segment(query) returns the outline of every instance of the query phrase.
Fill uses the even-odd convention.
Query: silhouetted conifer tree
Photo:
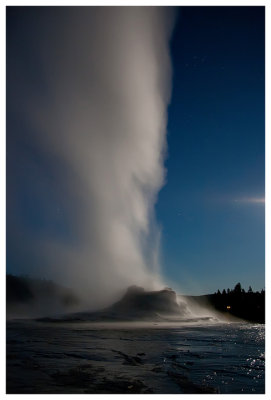
[[[242,288],[240,283],[237,283],[234,288],[234,293],[239,294],[241,293],[241,290]]]

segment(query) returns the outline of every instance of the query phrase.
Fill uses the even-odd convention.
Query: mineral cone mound
[[[146,291],[141,287],[136,286],[132,286],[128,288],[126,293],[122,299],[109,308],[112,311],[118,313],[130,313],[128,312],[147,314],[151,313],[172,314],[181,314],[181,309],[177,302],[177,298],[176,294],[172,289],[168,288],[158,291]]]
[[[170,317],[178,318],[186,315],[186,304],[178,305],[176,293],[172,289],[168,288],[157,291],[145,291],[144,288],[136,286],[130,286],[127,290],[124,296],[119,301],[108,307],[100,311],[94,312],[80,312],[52,318],[47,318],[39,319],[44,321],[48,320],[53,321],[120,321],[143,320],[155,321]]]

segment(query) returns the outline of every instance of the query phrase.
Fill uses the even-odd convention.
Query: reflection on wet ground
[[[264,353],[264,325],[241,323],[169,326],[161,324],[138,325],[134,324],[126,325],[75,323],[47,323],[27,321],[7,322],[7,393],[134,393],[264,393],[265,362]]]

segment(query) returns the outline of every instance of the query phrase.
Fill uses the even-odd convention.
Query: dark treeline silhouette
[[[70,289],[65,288],[57,284],[50,280],[44,279],[37,279],[31,278],[27,276],[17,276],[9,274],[6,277],[6,291],[7,303],[20,302],[28,302],[33,300],[37,297],[55,297],[59,296],[64,304],[72,304],[77,301],[75,296]]]
[[[260,292],[258,291],[254,292],[250,285],[247,292],[242,288],[240,283],[237,283],[233,290],[227,289],[223,289],[222,292],[219,290],[213,294],[207,295],[209,302],[219,311],[226,312],[232,315],[237,317],[248,321],[261,323],[265,323],[265,291],[263,288]]]
[[[27,276],[17,276],[10,274],[6,274],[6,298],[7,316],[15,315],[20,316],[30,315],[34,312],[34,315],[38,314],[43,310],[64,310],[76,306],[79,302],[78,298],[71,289],[59,285],[50,280],[31,278]]]

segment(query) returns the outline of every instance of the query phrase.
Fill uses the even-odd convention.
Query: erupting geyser
[[[16,215],[9,218],[8,225],[15,251],[30,275],[35,264],[35,275],[54,279],[74,288],[96,307],[109,302],[115,293],[134,283],[149,288],[163,288],[159,274],[159,230],[155,221],[154,206],[157,194],[164,182],[164,158],[166,143],[167,106],[169,102],[171,87],[171,69],[169,53],[169,43],[174,17],[172,7],[38,7],[31,11],[31,18],[35,18],[35,44],[27,37],[31,52],[22,54],[21,63],[27,63],[34,49],[36,58],[41,62],[35,66],[35,74],[26,74],[24,84],[27,89],[27,98],[19,93],[12,104],[13,112],[21,112],[23,129],[28,129],[24,141],[41,157],[39,165],[29,157],[29,167],[33,172],[29,177],[19,176],[26,188],[30,185],[45,227],[42,231],[26,231]],[[14,174],[8,204],[14,206],[19,185]],[[17,74],[9,90],[8,99],[16,85]],[[10,141],[16,140],[17,129],[10,132]],[[27,18],[23,15],[20,23],[27,27]],[[41,84],[43,88],[43,95],[39,96]],[[32,83],[38,78],[40,85]],[[12,153],[12,146],[7,150]]]

